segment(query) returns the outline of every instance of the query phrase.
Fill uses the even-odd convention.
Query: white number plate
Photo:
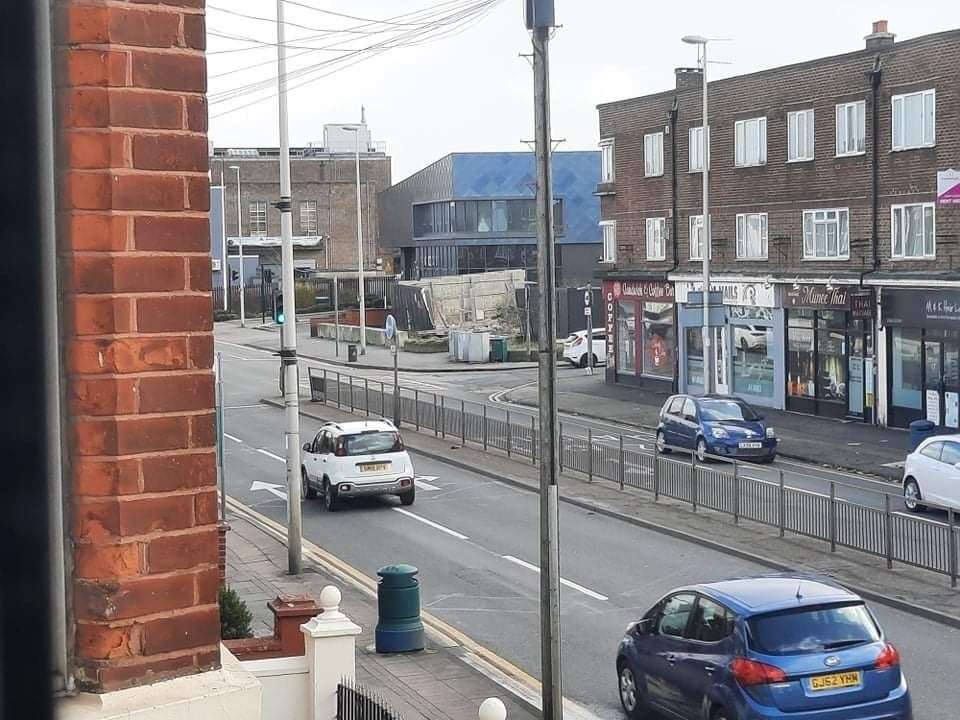
[[[762,442],[739,442],[739,448],[744,449],[758,449],[762,448]]]

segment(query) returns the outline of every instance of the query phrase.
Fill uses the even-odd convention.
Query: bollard
[[[506,720],[507,714],[506,708],[504,704],[499,698],[491,697],[483,701],[480,706],[478,712],[478,720]]]
[[[377,571],[379,578],[377,589],[378,605],[378,621],[375,632],[375,645],[377,653],[388,653],[416,651],[424,648],[424,628],[420,616],[420,595],[419,582],[416,576],[419,570],[412,565],[398,564],[384,567]]]

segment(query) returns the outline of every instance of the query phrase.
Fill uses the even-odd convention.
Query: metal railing
[[[748,464],[723,458],[708,458],[712,463],[699,462],[692,451],[675,447],[676,455],[625,448],[622,434],[613,442],[594,439],[592,429],[565,421],[560,424],[559,453],[561,470],[581,473],[589,481],[604,480],[651,493],[655,501],[663,497],[689,504],[694,511],[703,508],[731,516],[735,523],[745,520],[776,528],[782,538],[788,533],[827,542],[832,553],[840,546],[884,558],[889,569],[897,562],[949,576],[952,587],[957,587],[960,534],[956,510],[923,502],[930,508],[943,510],[947,521],[911,516],[894,510],[892,504],[900,496],[826,478],[816,478],[827,485],[829,492],[817,492],[787,485],[780,469],[776,481],[750,476]],[[417,430],[498,451],[515,458],[537,461],[539,434],[536,416],[486,404],[460,400],[401,386],[401,423]],[[393,418],[394,391],[392,384],[309,367],[312,400],[370,416]],[[836,495],[844,487],[878,499],[877,506],[854,502]]]
[[[403,720],[402,715],[391,707],[378,695],[368,690],[361,685],[348,680],[342,680],[337,686],[337,720]]]

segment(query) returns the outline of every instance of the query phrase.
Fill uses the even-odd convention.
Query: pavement
[[[628,622],[640,617],[664,592],[686,584],[781,570],[822,572],[866,594],[877,617],[900,650],[914,693],[918,719],[954,720],[955,682],[960,673],[960,594],[950,588],[948,578],[901,565],[887,571],[883,560],[840,548],[832,554],[826,544],[794,536],[779,538],[777,530],[730,518],[662,499],[604,482],[587,483],[581,475],[561,476],[561,610],[565,695],[601,719],[621,720],[612,665],[616,644]],[[303,504],[304,539],[371,578],[382,565],[402,560],[420,568],[423,609],[530,676],[539,676],[537,472],[534,465],[404,428],[404,438],[418,473],[416,505],[401,509],[395,500],[357,501],[330,515],[314,500]],[[257,400],[276,395],[275,358],[250,348],[224,347],[226,480],[229,502],[239,501],[279,524],[285,521],[283,411]],[[302,437],[316,433],[322,420],[341,420],[357,416],[303,401]]]
[[[230,528],[227,538],[227,582],[247,604],[253,615],[254,636],[268,636],[273,634],[273,616],[266,604],[280,593],[307,594],[317,599],[325,585],[336,585],[342,592],[341,610],[364,630],[357,638],[356,665],[358,683],[382,698],[385,704],[399,712],[404,720],[476,720],[480,703],[486,698],[498,697],[505,703],[508,720],[535,720],[540,714],[462,659],[462,647],[443,647],[430,639],[422,652],[385,655],[377,654],[373,648],[377,611],[375,599],[331,574],[315,564],[308,564],[300,577],[286,574],[287,551],[282,542],[243,515],[230,511],[226,517]]]
[[[303,358],[351,368],[367,370],[393,370],[393,356],[388,348],[368,343],[366,355],[358,356],[358,361],[354,363],[347,362],[347,342],[341,341],[338,355],[336,343],[331,339],[310,337],[308,323],[298,322],[298,354]],[[401,350],[398,361],[398,369],[403,372],[420,373],[497,372],[519,370],[535,370],[538,363],[530,362],[476,363],[459,363],[449,360],[447,352],[436,353],[406,352]],[[234,342],[243,342],[251,346],[274,349],[279,339],[279,325],[250,325],[246,328],[240,328],[238,320],[217,323],[216,336]],[[252,336],[249,330],[258,330],[258,334]]]
[[[902,479],[902,463],[911,449],[909,433],[903,430],[883,428],[863,423],[837,420],[766,408],[756,408],[775,429],[781,441],[780,453],[784,456],[828,467],[839,468],[898,480]],[[601,419],[646,430],[656,430],[660,408],[669,395],[645,389],[603,382],[601,369],[596,377],[579,374],[563,375],[558,382],[558,408],[561,412],[586,418]],[[537,407],[537,386],[533,384],[514,389],[502,395],[503,400],[529,407]]]

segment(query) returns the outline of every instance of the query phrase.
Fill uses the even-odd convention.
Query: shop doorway
[[[716,349],[715,362],[715,393],[723,395],[728,395],[730,391],[728,368],[729,344],[728,333],[726,327],[716,327],[711,329],[712,335],[712,341]]]

